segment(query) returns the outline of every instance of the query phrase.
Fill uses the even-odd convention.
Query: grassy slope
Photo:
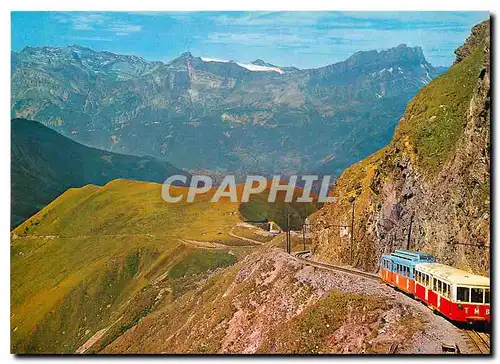
[[[289,259],[282,260],[273,247],[282,245],[281,236],[277,239],[259,248],[241,262],[211,277],[196,290],[189,292],[177,301],[165,304],[139,322],[135,328],[126,332],[115,341],[109,340],[102,353],[125,353],[129,354],[146,353],[189,353],[193,354],[214,353],[240,353],[250,347],[257,353],[279,354],[286,353],[339,353],[344,342],[332,342],[333,333],[341,326],[349,322],[361,325],[375,337],[381,327],[376,325],[379,315],[390,310],[392,302],[384,298],[331,291],[326,294],[319,294],[317,286],[298,278],[297,270],[302,270]],[[368,345],[366,353],[388,353],[390,341],[387,346]],[[401,338],[409,339],[415,331],[407,329],[396,334]],[[417,323],[411,319],[407,327],[415,328]]]
[[[224,198],[215,204],[209,202],[216,189],[199,196],[194,203],[168,204],[161,199],[161,184],[124,180],[115,180],[101,187],[91,185],[70,189],[39,212],[13,230],[11,246],[12,265],[11,270],[12,348],[14,352],[46,353],[73,352],[97,331],[107,327],[117,320],[107,334],[107,341],[119,335],[152,309],[158,294],[174,302],[197,285],[207,274],[215,269],[232,265],[250,249],[238,246],[249,244],[227,234],[241,221],[239,205]],[[269,239],[237,226],[233,233],[265,242]],[[258,208],[274,212],[264,204],[266,192],[258,198]],[[210,250],[200,246],[198,242],[218,243],[217,249]],[[173,187],[173,195],[186,192],[185,188]],[[240,184],[237,192],[241,196],[242,188]],[[161,284],[155,281],[161,276]]]
[[[80,187],[90,183],[98,185],[102,185],[116,178],[125,178],[162,183],[167,176],[174,174],[188,174],[170,164],[147,157],[140,157],[118,154],[87,147],[71,140],[35,121],[14,118],[11,122],[11,167],[12,189],[12,216],[11,227],[17,225],[38,211],[70,187]]]
[[[484,63],[484,44],[478,44],[473,52],[461,62],[451,67],[447,73],[434,80],[417,94],[408,105],[405,114],[411,116],[403,118],[396,131],[395,140],[397,141],[407,136],[420,166],[432,174],[443,164],[448,160],[454,150],[466,124],[466,114],[480,73]]]
[[[28,352],[72,352],[95,332],[107,326],[123,314],[128,322],[120,323],[126,327],[146,313],[153,302],[151,284],[157,277],[173,268],[167,276],[166,289],[170,298],[174,299],[189,289],[207,271],[233,264],[236,260],[235,255],[245,253],[235,248],[210,251],[181,243],[177,238],[218,242],[229,245],[237,241],[226,233],[239,221],[236,204],[222,201],[216,205],[208,203],[209,194],[202,196],[193,204],[167,204],[161,198],[159,184],[120,180],[116,180],[103,187],[87,186],[77,189],[71,189],[13,231],[11,246],[11,270],[12,350],[17,353]]]
[[[315,305],[277,328],[268,336],[266,341],[259,348],[258,353],[267,353],[271,352],[281,354],[315,354],[328,353],[330,349],[335,343],[333,338],[334,334],[352,313],[368,312],[363,316],[377,316],[380,311],[388,310],[388,306],[384,299],[372,297],[366,297],[356,294],[345,294],[335,291],[331,291]],[[371,348],[367,353],[385,353],[389,349]]]

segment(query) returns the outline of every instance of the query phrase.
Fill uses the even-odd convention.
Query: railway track
[[[302,251],[291,255],[296,259],[308,265],[316,267],[330,270],[349,274],[351,275],[360,276],[364,278],[376,281],[380,281],[380,277],[378,275],[366,272],[351,268],[329,264],[308,259],[303,257],[311,252],[308,251]]]
[[[488,333],[477,331],[473,329],[464,329],[462,330],[473,346],[475,350],[482,354],[490,354],[490,334]]]
[[[316,261],[305,258],[311,251],[301,251],[291,255],[297,260],[311,266],[349,274],[359,276],[376,281],[380,281],[380,278],[374,274],[361,271],[356,269],[344,267]],[[470,328],[462,328],[462,331],[470,345],[472,350],[476,353],[483,354],[490,354],[490,334]],[[391,346],[391,352],[393,349]]]

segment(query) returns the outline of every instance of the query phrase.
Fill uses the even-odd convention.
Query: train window
[[[444,292],[442,290],[442,283],[443,282],[439,281],[437,283],[437,291],[440,293]]]
[[[438,291],[437,288],[437,279],[434,278],[433,281],[433,291],[437,292]]]
[[[490,303],[490,289],[485,289],[485,298],[484,302],[488,304]]]
[[[457,301],[465,302],[469,302],[469,298],[470,290],[468,287],[457,287]]]
[[[471,302],[474,303],[483,303],[483,289],[479,288],[471,288]]]
[[[450,297],[450,285],[445,283],[445,289],[444,296],[448,298]]]

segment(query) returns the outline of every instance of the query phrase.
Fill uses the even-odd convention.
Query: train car
[[[475,275],[453,267],[437,263],[419,263],[415,265],[415,296],[433,309],[439,312],[451,320],[459,322],[465,322],[469,323],[478,322],[486,322],[490,323],[490,279],[486,277]]]
[[[382,256],[380,274],[383,281],[401,290],[411,294],[415,294],[415,282],[414,277],[415,265],[422,262],[434,262],[434,257],[430,254],[405,250],[396,250],[394,253],[388,254]]]

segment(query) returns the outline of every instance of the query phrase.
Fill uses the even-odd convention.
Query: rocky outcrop
[[[482,22],[472,28],[471,35],[467,39],[465,43],[456,50],[455,49],[456,59],[455,64],[461,61],[469,55],[474,49],[477,46],[484,42],[484,40],[490,37],[490,26],[489,22]],[[488,41],[489,44],[489,38]]]
[[[490,97],[490,54],[489,21],[474,27],[471,35],[463,46],[456,51],[457,60],[447,73],[430,83],[410,102],[390,144],[385,148],[347,169],[337,181],[332,194],[337,197],[337,202],[326,205],[311,217],[314,233],[313,254],[324,260],[345,264],[350,264],[369,271],[377,271],[381,255],[398,248],[406,248],[435,254],[438,261],[480,274],[489,275],[490,267]],[[354,209],[354,230],[350,229],[353,205]]]

